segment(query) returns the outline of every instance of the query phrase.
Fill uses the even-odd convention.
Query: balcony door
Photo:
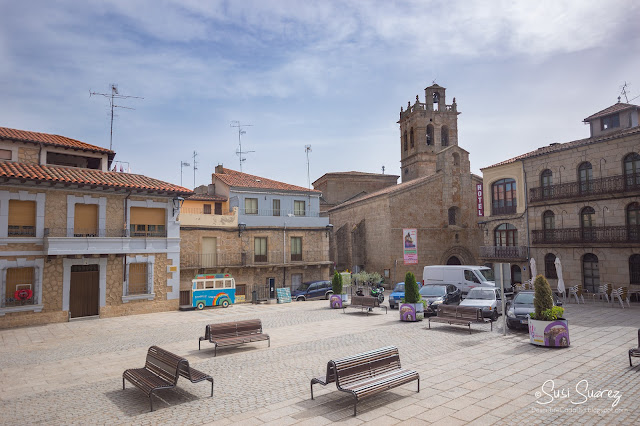
[[[627,240],[629,241],[636,242],[640,241],[640,203],[635,202],[628,205],[626,213],[627,218]]]
[[[588,253],[583,256],[583,287],[585,291],[592,293],[596,293],[600,284],[599,275],[599,271],[598,258],[595,254]]]
[[[496,256],[500,258],[510,258],[517,257],[517,247],[516,247],[518,239],[517,228],[511,224],[505,223],[498,226],[495,230],[495,236]]]
[[[217,266],[217,238],[213,237],[203,237],[202,244],[202,268],[211,268]]]

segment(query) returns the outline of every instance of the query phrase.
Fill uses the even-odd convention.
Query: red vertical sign
[[[476,185],[477,205],[477,215],[480,217],[484,216],[483,203],[483,188],[482,184],[478,184]]]

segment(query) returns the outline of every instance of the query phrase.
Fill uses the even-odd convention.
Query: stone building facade
[[[189,198],[184,202],[191,207],[180,214],[181,230],[181,304],[188,305],[191,281],[197,274],[230,273],[236,280],[236,293],[240,300],[250,301],[254,289],[260,298],[274,299],[275,289],[283,287],[296,288],[303,282],[330,278],[329,243],[329,219],[319,215],[319,202],[320,192],[235,171],[218,165],[212,176],[212,184],[208,186],[206,197],[219,199],[226,207],[220,214],[205,214],[203,207],[195,207],[210,202],[201,193]]]
[[[0,328],[65,321],[85,317],[107,317],[177,309],[179,292],[179,227],[176,221],[178,197],[191,194],[190,190],[143,176],[108,171],[115,152],[61,136],[4,128],[0,128],[0,271]]]
[[[477,264],[482,237],[481,230],[477,227],[475,187],[482,182],[481,178],[470,173],[469,153],[458,146],[457,129],[457,104],[445,105],[445,88],[434,84],[425,90],[426,102],[421,104],[417,96],[415,105],[409,105],[407,110],[401,109],[400,118],[402,183],[381,189],[342,203],[329,210],[330,221],[334,226],[331,241],[331,255],[338,269],[363,269],[369,272],[379,272],[388,283],[402,281],[406,272],[412,271],[420,281],[424,266],[434,264]],[[406,229],[415,229],[417,233],[417,263],[406,263],[403,250]],[[322,193],[330,199],[331,193]]]
[[[329,209],[337,205],[397,184],[399,176],[395,175],[370,173],[352,171],[347,172],[334,172],[325,174],[313,183],[314,188],[322,192],[320,200],[320,210],[321,214],[326,215]]]
[[[485,254],[504,254],[501,258],[482,256],[486,262],[501,261],[523,268],[529,267],[529,259],[536,259],[537,273],[545,275],[553,287],[557,286],[556,258],[560,259],[565,286],[582,285],[586,292],[596,292],[600,284],[608,283],[615,288],[640,290],[640,134],[639,120],[640,107],[619,102],[583,120],[590,125],[590,136],[584,139],[563,143],[554,143],[484,169],[485,212],[491,212],[485,219]],[[531,278],[530,273],[523,273],[521,279],[525,281]],[[517,207],[511,207],[507,200],[516,200]],[[505,224],[512,224],[513,228],[508,230]],[[516,232],[517,238],[507,236]]]

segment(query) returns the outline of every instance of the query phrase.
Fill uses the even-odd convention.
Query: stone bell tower
[[[425,89],[425,102],[421,103],[417,95],[413,105],[409,102],[405,111],[401,106],[399,125],[400,123],[401,176],[403,182],[436,173],[436,154],[449,146],[458,145],[457,120],[458,111],[456,102],[454,97],[451,105],[447,105],[445,99],[446,89],[434,83]]]

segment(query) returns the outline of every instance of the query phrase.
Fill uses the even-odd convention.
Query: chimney
[[[225,174],[224,173],[224,169],[222,164],[220,164],[215,167],[215,173]]]

